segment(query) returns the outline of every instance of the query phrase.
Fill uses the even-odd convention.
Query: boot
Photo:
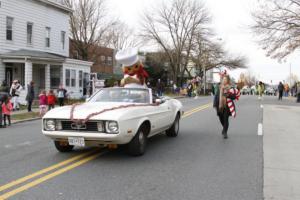
[[[224,132],[223,135],[224,139],[227,139],[228,137],[227,132]]]

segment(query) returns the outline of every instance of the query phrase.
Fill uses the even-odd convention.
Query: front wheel
[[[176,117],[174,122],[172,126],[166,131],[166,135],[169,137],[177,137],[179,132],[179,124],[180,118],[179,113]]]
[[[69,152],[73,150],[74,146],[72,145],[70,145],[66,142],[58,141],[54,141],[55,146],[58,151],[61,152]]]
[[[147,132],[145,128],[143,127],[141,127],[138,131],[136,135],[134,137],[130,142],[127,147],[128,153],[129,154],[133,156],[140,156],[144,154],[146,150],[147,140]]]

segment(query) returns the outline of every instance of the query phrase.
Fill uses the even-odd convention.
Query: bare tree
[[[147,41],[151,41],[159,45],[159,46],[167,55],[169,62],[173,81],[177,83],[178,76],[183,78],[183,75],[190,58],[194,36],[197,31],[201,31],[202,29],[206,29],[210,21],[210,17],[204,5],[195,0],[185,1],[187,0],[174,0],[169,4],[162,4],[160,7],[156,8],[151,12],[145,12],[142,24],[142,37]]]
[[[242,68],[246,68],[247,66],[247,59],[243,56],[234,56],[228,55],[227,51],[224,50],[221,43],[213,41],[214,39],[208,37],[208,38],[203,37],[202,34],[198,34],[195,38],[194,47],[193,51],[194,55],[193,60],[196,65],[197,70],[203,75],[204,74],[203,72],[210,69],[218,67],[226,67],[231,69]]]
[[[130,47],[137,47],[141,45],[141,41],[140,41],[138,36],[134,34],[134,29],[130,27],[126,23],[119,21],[112,26],[111,26],[106,36],[106,40],[109,44],[109,46],[117,50],[124,49]]]
[[[255,24],[251,27],[253,32],[258,36],[259,42],[263,49],[267,50],[267,56],[281,60],[293,52],[300,47],[300,0],[266,0],[264,1],[259,1],[259,6],[257,10],[252,13]]]
[[[108,14],[106,6],[106,0],[64,0],[64,3],[69,7],[73,9],[73,12],[70,16],[70,30],[72,39],[75,47],[78,52],[83,60],[91,60],[94,55],[97,46],[108,46],[106,39],[105,41],[105,36],[109,30],[109,28],[115,24],[116,20],[112,20],[108,18],[107,14]]]

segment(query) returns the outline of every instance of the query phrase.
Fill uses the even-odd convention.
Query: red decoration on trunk
[[[85,119],[74,119],[74,111],[77,106],[82,105],[80,104],[73,104],[71,108],[70,115],[70,120],[75,123],[78,124],[84,124],[88,121],[93,117],[101,114],[106,112],[115,110],[120,109],[132,107],[143,107],[152,106],[156,106],[160,105],[155,103],[153,104],[135,104],[123,105],[115,107],[105,109],[98,112],[92,113],[88,115]]]

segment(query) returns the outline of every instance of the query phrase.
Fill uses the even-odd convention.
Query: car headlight
[[[44,122],[44,129],[47,131],[55,131],[55,129],[56,125],[55,120],[47,120],[47,118]]]
[[[104,125],[102,121],[98,121],[100,122],[97,122],[97,128],[99,132],[104,132]]]
[[[118,124],[116,121],[107,121],[106,124],[106,129],[107,133],[111,133],[114,134],[118,133],[119,129]]]

